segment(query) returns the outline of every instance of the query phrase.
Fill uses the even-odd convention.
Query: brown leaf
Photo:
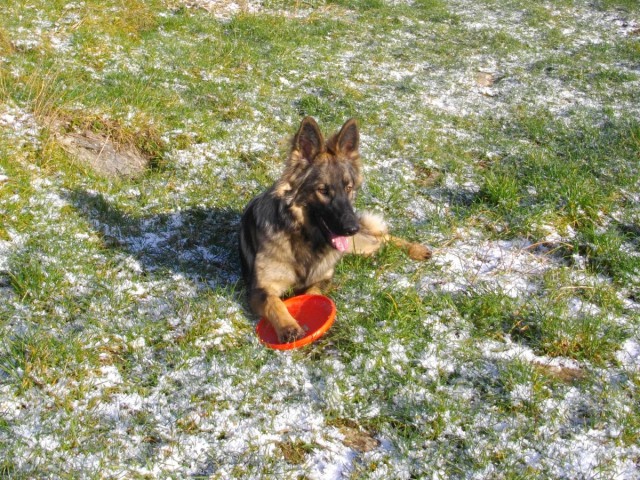
[[[560,381],[564,383],[573,383],[582,380],[586,375],[584,371],[577,368],[554,366],[538,363],[536,363],[536,368],[544,375]]]
[[[344,435],[344,439],[342,441],[344,445],[362,453],[371,451],[379,446],[380,442],[372,436],[369,432],[349,426],[343,425],[339,427],[340,432]]]

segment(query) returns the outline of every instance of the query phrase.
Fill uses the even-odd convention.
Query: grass
[[[632,1],[558,2],[422,0],[410,3],[367,0],[245,2],[237,12],[220,2],[190,9],[185,1],[15,2],[4,5],[0,41],[0,336],[0,476],[11,478],[169,478],[636,478],[638,473],[638,368],[640,135],[638,81],[640,9]],[[372,258],[346,257],[339,265],[329,294],[338,305],[338,319],[325,338],[300,350],[280,354],[261,347],[254,335],[255,318],[248,312],[236,254],[236,230],[243,206],[278,177],[292,135],[303,115],[314,115],[327,134],[353,115],[360,121],[366,181],[356,206],[384,213],[393,232],[434,246],[434,260],[417,265],[391,245]],[[153,166],[139,178],[105,178],[78,163],[60,146],[60,134],[86,130],[140,150]]]

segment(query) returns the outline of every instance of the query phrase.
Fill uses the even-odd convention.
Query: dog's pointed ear
[[[353,117],[345,122],[340,131],[329,140],[328,147],[335,155],[340,153],[351,159],[357,159],[359,156],[359,134],[357,122]]]
[[[311,117],[305,117],[302,121],[300,126],[292,141],[291,151],[284,171],[280,178],[276,183],[275,193],[284,198],[292,199],[291,192],[295,192],[298,187],[299,179],[303,178],[303,174],[313,161],[316,156],[325,150],[324,138],[315,120]]]
[[[299,152],[302,158],[303,159],[310,163],[318,153],[322,152],[324,148],[324,139],[317,123],[312,117],[305,117],[302,121],[300,127],[293,140],[292,150]]]

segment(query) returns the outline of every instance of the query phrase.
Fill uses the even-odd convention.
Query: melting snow
[[[436,277],[430,276],[423,278],[418,287],[424,290],[438,290],[448,292],[455,292],[486,288],[501,292],[514,298],[535,292],[541,275],[555,264],[554,259],[531,252],[532,244],[525,240],[503,241],[456,241],[450,246],[439,249],[434,256],[435,263],[441,266],[444,275]]]
[[[622,344],[622,348],[616,353],[616,358],[626,368],[633,371],[640,372],[640,344],[638,339],[631,338],[627,340]]]

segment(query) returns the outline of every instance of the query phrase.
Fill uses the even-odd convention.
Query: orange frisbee
[[[313,342],[321,337],[331,326],[335,320],[336,310],[334,302],[328,297],[321,295],[310,295],[306,294],[297,296],[284,300],[284,302],[289,312],[299,323],[306,333],[305,336],[295,341],[286,343],[280,343],[274,328],[268,320],[264,318],[260,319],[256,327],[256,331],[261,342],[265,345],[270,348],[281,350],[287,350],[297,348]]]

